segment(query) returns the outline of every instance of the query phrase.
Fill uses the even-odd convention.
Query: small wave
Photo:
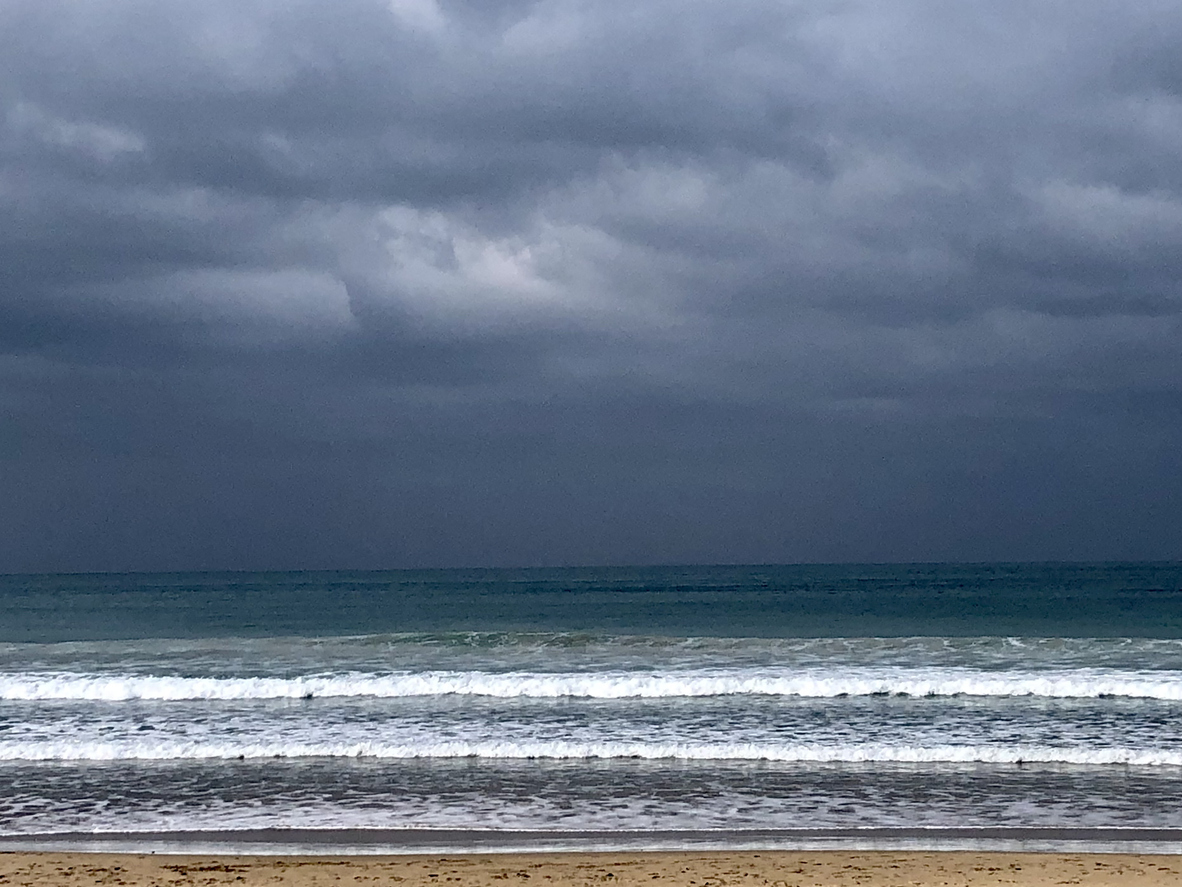
[[[359,697],[390,698],[460,695],[502,698],[534,698],[647,699],[743,695],[825,698],[875,695],[925,697],[958,696],[1076,698],[1120,697],[1182,701],[1182,674],[1175,672],[1132,673],[1072,672],[987,673],[968,670],[865,669],[775,671],[763,669],[715,670],[650,672],[542,673],[515,672],[507,673],[433,671],[419,673],[312,675],[290,678],[266,677],[236,677],[230,678],[108,674],[30,673],[0,675],[0,700],[17,701],[244,700]]]
[[[1091,749],[1038,746],[916,746],[871,744],[837,745],[733,743],[688,744],[674,743],[537,741],[525,742],[487,742],[431,741],[405,744],[383,743],[197,742],[171,741],[156,743],[122,742],[43,742],[30,741],[0,744],[0,762],[71,761],[183,761],[253,759],[360,758],[391,760],[424,759],[558,760],[625,759],[716,762],[769,762],[819,764],[897,763],[902,764],[1058,764],[1084,766],[1182,767],[1182,752],[1157,749],[1119,748]]]

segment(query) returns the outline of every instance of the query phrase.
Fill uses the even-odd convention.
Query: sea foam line
[[[1182,701],[1182,672],[1109,672],[1079,669],[1068,672],[983,672],[966,669],[781,669],[712,669],[654,672],[537,673],[503,673],[438,671],[420,673],[311,675],[290,678],[237,676],[232,678],[70,673],[13,673],[0,675],[0,700],[16,701],[243,700],[364,697],[391,698],[457,695],[508,698],[546,698],[577,697],[598,699],[661,698],[748,695],[825,698],[878,695],[926,697],[954,696],[1079,698],[1120,697]]]
[[[561,760],[626,759],[732,762],[757,761],[822,764],[917,763],[1060,764],[1087,766],[1157,766],[1182,767],[1182,751],[1135,748],[1086,749],[1045,746],[985,745],[968,746],[950,745],[920,746],[872,744],[837,745],[740,743],[654,743],[619,741],[596,742],[554,741],[505,742],[428,741],[416,743],[218,742],[47,742],[27,741],[0,744],[0,762],[74,761],[188,761],[246,759],[359,758],[392,760],[425,759]]]

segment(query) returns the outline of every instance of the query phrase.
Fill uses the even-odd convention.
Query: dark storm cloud
[[[614,3],[260,2],[9,2],[0,9],[0,451],[0,569],[607,561],[1180,556],[1182,314],[1182,16],[1172,4],[1000,3],[973,9],[934,3]]]

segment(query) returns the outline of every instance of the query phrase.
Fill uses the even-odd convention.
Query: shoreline
[[[208,831],[57,833],[0,836],[0,853],[50,853],[275,856],[409,856],[439,854],[541,854],[787,852],[904,852],[1087,853],[1161,855],[1182,855],[1182,829],[1044,827],[1040,828],[895,828],[599,831],[462,830],[448,829],[267,829]]]
[[[946,887],[1052,887],[1074,885],[1165,887],[1182,883],[1182,855],[864,851],[815,851],[540,853],[374,856],[259,856],[224,854],[153,855],[106,853],[0,853],[0,883],[10,887],[64,887],[100,883],[136,887],[163,884],[173,887],[265,887],[306,887],[353,882],[397,883],[401,887],[450,883],[454,887],[502,887],[501,882],[546,881],[550,887],[587,886],[640,887],[660,880],[684,887],[723,887],[729,885],[784,887],[901,887]]]

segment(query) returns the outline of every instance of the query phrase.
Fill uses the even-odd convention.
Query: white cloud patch
[[[363,245],[343,245],[343,267],[362,311],[392,309],[430,328],[468,330],[506,326],[579,322],[613,330],[627,323],[652,322],[651,306],[628,298],[628,293],[615,285],[614,266],[628,250],[595,226],[556,222],[537,214],[520,230],[492,233],[457,215],[399,205],[381,211],[362,237]]]
[[[7,115],[7,129],[16,135],[34,139],[49,148],[67,150],[107,164],[126,155],[140,154],[146,150],[148,144],[141,135],[125,129],[93,121],[68,119],[58,116],[31,102],[18,102],[12,106]]]
[[[501,37],[503,48],[512,55],[554,56],[577,49],[584,39],[589,22],[578,5],[570,2],[543,2],[535,5],[528,15],[505,30]]]
[[[1041,188],[1036,198],[1048,224],[1053,230],[1085,241],[1089,246],[1107,251],[1123,251],[1145,246],[1182,245],[1182,201],[1167,193],[1130,193],[1111,184],[1093,185],[1058,181],[1049,183]]]
[[[437,0],[389,0],[389,8],[401,25],[415,32],[431,34],[439,34],[445,27],[447,22],[443,12]]]

